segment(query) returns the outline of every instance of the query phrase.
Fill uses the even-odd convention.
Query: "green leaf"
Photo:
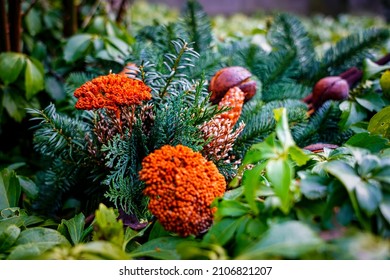
[[[183,241],[183,238],[178,237],[174,237],[162,237],[155,239],[153,239],[145,243],[141,246],[130,253],[130,256],[134,258],[149,257],[154,259],[167,260],[178,260],[180,257],[176,251],[176,247],[179,243]]]
[[[250,213],[250,208],[246,205],[238,201],[234,200],[229,200],[225,199],[221,201],[220,201],[218,205],[218,209],[216,213],[216,217],[222,218],[223,217],[239,217],[248,214],[249,211]]]
[[[59,245],[66,246],[70,246],[70,245],[67,239],[57,231],[53,229],[36,227],[22,231],[13,249],[7,259],[31,259],[39,257],[43,253],[51,248]]]
[[[383,199],[379,206],[379,208],[383,216],[390,225],[390,195],[385,195]]]
[[[170,234],[170,232],[166,231],[159,221],[156,221],[153,226],[150,232],[148,239],[149,240],[165,236],[169,236]]]
[[[123,224],[122,220],[117,220],[117,216],[118,216],[115,212],[113,208],[108,208],[101,203],[98,210],[95,213],[93,240],[105,240],[113,243],[121,247],[124,241],[124,235]]]
[[[288,212],[290,207],[290,203],[289,188],[291,183],[292,177],[292,171],[290,166],[286,160],[281,158],[277,159],[272,159],[267,162],[266,171],[266,175],[271,183],[276,195],[278,196],[281,202],[281,210],[286,213]]]
[[[345,144],[351,146],[363,148],[368,150],[372,152],[373,153],[377,153],[389,146],[388,145],[389,141],[379,135],[374,135],[367,132],[362,132],[364,133],[359,133],[354,135],[350,138],[348,140]]]
[[[350,192],[354,191],[354,190],[357,185],[362,183],[362,179],[360,177],[352,167],[346,163],[341,161],[333,161],[329,162],[324,166],[325,170],[335,176],[338,180],[342,182],[345,187],[347,188],[348,192]]]
[[[18,175],[19,182],[21,187],[28,198],[34,198],[38,195],[39,191],[38,187],[37,186],[34,181],[29,178],[25,176]]]
[[[85,217],[83,213],[79,213],[79,214],[72,218],[73,219],[65,220],[63,219],[61,224],[58,226],[62,225],[66,227],[70,237],[73,245],[75,245],[82,242],[83,233],[84,231],[85,221]]]
[[[387,69],[390,69],[390,66],[388,65],[379,65],[368,58],[365,58],[363,61],[363,75],[362,79],[365,80],[369,79],[373,77],[377,74]]]
[[[259,241],[250,246],[239,255],[236,259],[260,259],[267,258],[267,256],[283,257],[290,258],[297,258],[305,254],[319,249],[323,242],[311,228],[302,222],[296,221],[289,221],[272,225]]]
[[[390,106],[388,106],[383,109],[374,115],[371,119],[368,126],[368,131],[374,134],[379,134],[388,139],[390,139]]]
[[[327,194],[327,185],[328,181],[327,178],[315,175],[308,174],[301,178],[300,184],[300,188],[303,195],[307,198],[311,200],[325,198]]]
[[[34,36],[41,32],[42,28],[42,22],[40,18],[40,13],[35,9],[31,9],[24,18],[25,19],[26,27],[30,35]]]
[[[288,122],[287,114],[287,110],[284,108],[277,108],[279,109],[274,109],[274,116],[277,122],[276,125],[275,131],[278,138],[281,142],[284,148],[284,151],[286,151],[291,147],[295,145],[295,143],[290,132]]]
[[[366,94],[362,97],[355,97],[355,100],[363,107],[372,112],[373,111],[380,111],[385,105],[385,104],[383,100],[379,94],[375,93],[370,93],[372,94]]]
[[[356,185],[355,189],[357,201],[358,201],[359,205],[368,215],[372,215],[376,210],[379,206],[379,205],[382,200],[382,193],[378,185],[362,182],[361,183]]]
[[[20,200],[21,191],[21,187],[18,179],[15,172],[12,170],[5,169],[0,172],[0,210],[11,207],[15,207],[18,206],[19,198]]]
[[[25,77],[25,86],[26,96],[27,100],[31,99],[35,94],[44,89],[45,86],[44,81],[44,72],[42,64],[38,61],[32,58],[26,60]]]
[[[69,63],[74,62],[79,59],[85,56],[86,52],[91,45],[91,44],[93,40],[93,35],[89,34],[79,34],[71,37],[67,42],[64,48],[64,57],[65,61]]]
[[[71,254],[75,256],[80,260],[127,260],[131,257],[123,251],[122,248],[110,242],[104,241],[93,241],[83,244],[79,244],[75,246],[72,250]]]
[[[14,120],[18,122],[22,121],[25,115],[26,111],[24,108],[28,107],[25,101],[23,96],[21,95],[24,94],[12,88],[6,86],[6,87],[3,88],[3,95],[2,104],[4,108],[5,108],[7,112]]]
[[[204,241],[210,243],[214,244],[218,244],[222,246],[232,239],[233,239],[234,235],[236,232],[238,227],[242,224],[243,220],[243,217],[239,218],[224,218],[213,225],[207,233],[204,238]]]
[[[259,212],[259,210],[257,206],[257,191],[262,183],[263,180],[261,174],[265,167],[265,162],[257,165],[253,168],[245,171],[242,180],[242,185],[244,188],[244,194],[247,202],[250,207],[256,216]]]
[[[5,85],[7,85],[15,81],[18,77],[25,66],[26,60],[26,58],[24,54],[10,52],[0,53],[0,80],[2,80]]]
[[[349,128],[350,126],[363,120],[367,117],[367,114],[365,110],[362,106],[355,102],[351,101],[344,101],[340,104],[340,108],[342,112],[340,123],[340,126],[345,129]]]
[[[0,252],[3,252],[10,248],[11,248],[18,238],[20,234],[21,230],[20,228],[15,225],[10,225],[10,226],[5,229],[5,230],[0,232]]]
[[[309,161],[310,157],[301,149],[295,145],[289,148],[288,152],[292,160],[299,166],[301,166],[305,164]]]

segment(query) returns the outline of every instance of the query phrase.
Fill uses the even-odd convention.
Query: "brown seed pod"
[[[349,91],[350,87],[349,86],[348,81],[338,76],[332,76],[321,79],[317,82],[313,89],[312,103],[315,109],[321,106],[325,101],[330,100],[343,100],[347,99],[349,95]]]
[[[215,104],[219,103],[229,89],[236,87],[240,88],[245,94],[245,101],[247,101],[253,97],[256,93],[256,82],[250,79],[252,75],[248,70],[242,67],[238,66],[233,66],[231,67],[227,67],[220,70],[213,76],[210,82],[209,91],[213,93],[210,98],[210,101]]]

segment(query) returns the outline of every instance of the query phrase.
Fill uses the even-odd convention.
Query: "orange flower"
[[[101,76],[85,83],[75,91],[74,95],[78,100],[75,106],[77,109],[90,110],[104,108],[115,111],[118,120],[120,116],[120,106],[140,105],[142,101],[151,99],[151,89],[141,81],[129,78],[124,75],[118,74],[108,74],[110,75]]]
[[[211,226],[215,209],[210,207],[214,199],[223,195],[226,188],[226,183],[224,178],[219,172],[213,162],[207,160],[200,154],[183,145],[172,146],[166,145],[150,154],[142,162],[142,169],[140,172],[140,179],[146,183],[144,194],[150,197],[149,209],[156,217],[166,230],[177,233],[182,236],[187,236],[191,234],[197,235],[206,230]]]

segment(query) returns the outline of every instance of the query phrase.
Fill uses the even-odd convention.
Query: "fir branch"
[[[89,132],[91,128],[89,125],[79,120],[70,118],[62,114],[57,113],[54,104],[51,104],[43,110],[33,109],[28,109],[28,113],[36,116],[30,119],[32,121],[36,121],[39,123],[31,127],[36,130],[34,136],[34,148],[43,155],[54,158],[58,157],[71,162],[79,163],[84,160],[87,155],[86,149],[87,145],[85,138],[85,134]]]
[[[272,24],[267,36],[273,48],[278,51],[282,50],[294,53],[296,62],[298,63],[299,73],[296,78],[306,77],[306,78],[314,76],[312,75],[318,71],[318,63],[313,43],[308,35],[308,33],[300,20],[291,14],[281,13],[276,16]]]
[[[211,44],[213,39],[211,31],[211,24],[208,15],[204,12],[203,8],[198,1],[192,0],[188,0],[183,11],[181,15],[182,16],[181,27],[186,31],[188,43],[189,42],[193,43],[194,50],[200,53],[208,49]]]
[[[348,130],[342,131],[339,125],[340,118],[341,112],[338,107],[338,103],[336,102],[328,101],[321,106],[309,120],[299,123],[291,129],[293,137],[296,142],[298,146],[303,147],[312,144],[318,143],[341,144],[349,137],[352,135],[352,131]]]
[[[273,110],[277,108],[283,107],[287,109],[288,118],[290,126],[291,127],[306,120],[307,118],[307,106],[299,100],[286,99],[288,100],[282,100],[272,101],[263,105],[259,108],[259,104],[251,104],[252,110],[250,109],[243,110],[240,120],[247,125],[236,141],[235,148],[235,153],[241,158],[245,153],[248,148],[252,145],[262,141],[271,133],[272,133],[275,127],[275,120],[273,116]],[[257,107],[257,110],[253,110],[253,107]]]
[[[350,35],[340,40],[326,51],[322,60],[319,73],[322,77],[332,75],[337,75],[345,71],[349,68],[353,66],[359,67],[362,63],[364,58],[372,58],[372,50],[382,44],[389,39],[390,31],[386,29],[374,28],[370,29],[366,29]]]

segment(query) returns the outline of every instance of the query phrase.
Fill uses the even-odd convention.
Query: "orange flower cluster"
[[[228,119],[232,122],[232,127],[235,125],[239,118],[240,117],[245,98],[245,93],[242,91],[237,87],[234,87],[228,90],[228,91],[221,100],[218,104],[219,109],[220,108],[225,107],[230,107],[231,109],[217,116],[217,118],[222,119]]]
[[[146,183],[144,194],[150,197],[149,209],[156,217],[166,230],[177,233],[182,236],[197,235],[206,230],[211,226],[213,219],[213,214],[216,209],[209,206],[214,199],[223,195],[226,188],[226,183],[224,178],[219,172],[214,163],[205,159],[200,153],[192,151],[190,148],[182,145],[172,146],[166,145],[150,154],[142,162],[142,169],[140,172],[140,179]]]
[[[108,74],[110,75],[101,76],[85,83],[75,91],[74,95],[78,100],[75,106],[78,109],[89,110],[102,108],[106,108],[114,111],[119,120],[120,114],[120,106],[140,105],[142,101],[151,99],[151,89],[141,81],[129,78],[121,74]]]

